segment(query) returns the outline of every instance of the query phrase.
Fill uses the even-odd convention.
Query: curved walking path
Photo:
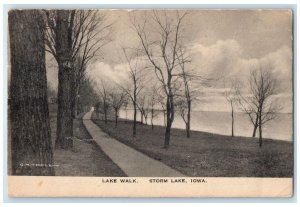
[[[83,123],[86,128],[92,137],[105,153],[109,156],[111,160],[119,166],[127,176],[132,177],[155,177],[153,176],[162,177],[183,177],[186,176],[159,161],[155,160],[140,152],[118,141],[102,131],[91,119],[92,110],[84,115],[83,119]]]

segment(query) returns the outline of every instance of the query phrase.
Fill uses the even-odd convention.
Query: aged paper
[[[167,183],[152,183],[152,177],[147,178],[135,177],[128,178],[139,183],[121,183],[121,180],[127,178],[120,178],[110,177],[106,178],[84,177],[35,177],[13,176],[9,176],[9,195],[20,197],[288,197],[292,196],[292,188],[293,184],[291,178],[198,178],[172,178],[162,177],[154,179],[163,179]],[[107,179],[117,179],[116,183],[103,183]],[[177,179],[185,179],[187,183],[175,183]],[[204,179],[204,183],[191,182],[191,180]]]
[[[291,197],[293,193],[294,156],[293,151],[293,12],[287,9],[248,9],[134,10],[77,10],[10,10],[8,16],[8,140],[8,194],[13,197]]]

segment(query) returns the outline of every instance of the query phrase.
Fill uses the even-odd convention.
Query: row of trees
[[[259,146],[262,147],[262,138],[263,126],[268,122],[276,118],[281,107],[274,97],[279,91],[279,84],[276,78],[272,73],[269,66],[264,67],[260,66],[258,68],[251,71],[248,78],[246,85],[237,80],[231,80],[227,82],[229,83],[228,90],[224,94],[227,100],[230,104],[231,112],[231,121],[232,119],[231,128],[232,136],[234,136],[234,109],[235,107],[242,110],[247,115],[253,126],[253,130],[252,137],[256,137],[257,129],[259,129]],[[242,90],[244,87],[244,91]]]
[[[11,72],[10,95],[11,125],[12,167],[13,174],[38,175],[54,175],[53,165],[53,158],[52,143],[50,133],[49,115],[47,99],[47,86],[45,53],[48,52],[54,57],[58,67],[58,95],[57,100],[58,104],[57,119],[57,135],[55,143],[55,148],[67,148],[72,145],[68,143],[73,135],[73,119],[76,114],[79,94],[81,84],[86,83],[85,74],[88,63],[100,54],[101,48],[111,40],[109,35],[112,24],[108,23],[105,15],[94,10],[13,10],[9,12],[10,55],[11,61]],[[32,163],[42,165],[45,167],[39,167],[31,166]]]
[[[164,148],[168,148],[170,143],[171,129],[174,120],[175,108],[174,102],[175,92],[178,87],[176,83],[177,65],[179,65],[181,60],[177,55],[183,46],[182,32],[183,20],[188,13],[181,14],[177,11],[175,19],[169,18],[165,11],[161,16],[154,10],[151,18],[145,19],[141,22],[137,21],[136,16],[131,16],[132,24],[140,41],[142,47],[142,51],[149,61],[166,98],[165,108],[166,106],[166,126],[165,135]],[[157,32],[157,36],[150,36],[147,27],[151,24]]]
[[[259,146],[262,147],[262,138],[263,126],[268,122],[276,118],[281,108],[274,97],[278,92],[279,85],[275,77],[273,76],[270,68],[260,66],[259,68],[252,70],[249,74],[248,80],[243,84],[236,79],[227,80],[224,86],[225,90],[224,95],[230,105],[231,113],[231,136],[234,137],[234,115],[235,109],[244,112],[249,118],[253,126],[253,130],[252,137],[256,137],[257,129],[259,129]],[[110,80],[109,82],[113,83],[114,87],[108,87],[108,82],[101,82],[102,89],[98,87],[102,103],[101,110],[104,114],[105,123],[107,123],[107,114],[110,107],[114,110],[116,127],[121,106],[127,112],[128,107],[133,107],[133,138],[136,134],[137,112],[141,114],[140,122],[147,124],[148,117],[151,116],[151,121],[152,129],[154,129],[153,119],[162,112],[166,116],[164,93],[156,84],[146,81],[146,74],[141,70],[137,71],[130,66],[129,75],[132,79],[126,86],[122,86]],[[190,138],[190,123],[186,117],[190,118],[190,106],[191,100],[195,100],[196,96],[194,91],[185,89],[183,94],[174,98],[175,111],[182,119],[186,125],[186,135]],[[183,72],[182,81],[185,87],[189,87],[188,83],[185,79],[187,74]],[[164,116],[164,122],[166,127],[166,121]],[[147,86],[142,84],[147,82]],[[185,93],[191,93],[194,95],[187,94]]]
[[[157,114],[159,108],[163,111],[166,129],[165,133],[164,148],[168,148],[170,143],[170,134],[176,111],[180,115],[186,126],[186,136],[190,138],[191,118],[191,111],[192,105],[198,98],[200,94],[199,87],[209,84],[214,81],[218,82],[220,79],[217,74],[214,80],[201,76],[191,69],[189,64],[192,60],[189,56],[189,51],[186,49],[184,41],[184,27],[183,21],[188,14],[175,11],[172,16],[163,11],[159,12],[153,11],[146,17],[142,18],[134,13],[130,13],[130,18],[132,26],[139,40],[139,44],[135,47],[127,48],[122,48],[125,61],[129,69],[129,83],[126,85],[122,84],[117,86],[122,92],[121,94],[126,94],[124,103],[133,105],[133,138],[136,134],[137,111],[140,111],[141,117],[141,121],[147,122],[148,115],[151,114],[151,123],[153,126],[153,119]],[[248,116],[254,128],[252,137],[255,137],[257,129],[259,129],[260,147],[262,144],[262,135],[263,125],[269,121],[275,118],[277,113],[280,109],[272,97],[277,93],[278,86],[276,82],[276,78],[272,76],[271,68],[260,68],[251,72],[246,87],[235,81],[227,81],[226,87],[231,84],[228,91],[225,92],[225,96],[231,107],[232,129],[232,136],[234,136],[234,108],[238,105]],[[107,102],[107,91],[102,83],[102,89],[101,96],[103,100],[105,118],[107,116],[107,111],[105,106]],[[249,88],[250,89],[242,91],[242,88]],[[122,106],[118,105],[118,110]]]
[[[115,126],[117,128],[119,114],[122,107],[125,111],[127,120],[127,115],[128,107],[133,107],[133,137],[137,136],[136,135],[137,115],[138,111],[140,114],[140,121],[143,125],[143,123],[148,124],[149,114],[151,121],[152,129],[154,129],[154,125],[153,120],[156,115],[157,117],[158,111],[157,104],[159,99],[156,98],[157,92],[157,87],[152,87],[151,89],[147,87],[143,87],[135,96],[131,93],[130,88],[124,87],[116,83],[111,80],[107,81],[101,80],[100,84],[94,83],[95,89],[96,87],[100,98],[100,102],[96,106],[98,112],[103,114],[103,119],[105,123],[108,123],[108,118],[110,114],[114,114]]]
[[[55,147],[62,148],[68,147],[65,143],[66,139],[73,136],[73,119],[77,111],[78,93],[80,89],[80,85],[85,75],[87,65],[92,59],[98,55],[102,47],[111,40],[109,34],[111,24],[107,23],[106,16],[95,10],[44,10],[45,28],[45,35],[46,51],[50,53],[55,59],[59,69],[58,76],[58,101],[57,124],[57,136],[55,144]]]

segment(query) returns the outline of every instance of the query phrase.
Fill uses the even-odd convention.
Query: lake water
[[[191,115],[191,128],[192,130],[209,132],[214,133],[226,135],[231,135],[231,113],[227,112],[221,112],[199,111],[193,111]],[[292,114],[279,114],[277,118],[266,123],[263,129],[263,137],[283,140],[292,141]],[[247,115],[243,113],[235,113],[235,121],[234,130],[235,136],[245,136],[249,137],[252,135],[253,127]],[[183,121],[180,116],[175,116],[172,128],[179,128],[184,129],[185,125]],[[154,118],[154,125],[164,125],[164,119],[162,111],[158,116]],[[133,120],[133,110],[127,110],[127,118]],[[124,110],[120,112],[120,118],[126,118],[126,114]],[[140,115],[138,112],[137,118],[138,122],[140,119]],[[148,125],[150,122],[150,118],[148,118]],[[258,136],[258,129],[257,134]]]

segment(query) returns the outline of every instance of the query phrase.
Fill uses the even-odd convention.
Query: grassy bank
[[[278,140],[264,139],[262,148],[258,148],[258,138],[233,137],[196,131],[191,131],[192,137],[187,139],[185,135],[185,131],[181,129],[172,129],[170,148],[166,150],[162,148],[164,140],[164,127],[160,126],[156,126],[152,132],[151,126],[147,125],[138,124],[137,129],[137,135],[134,140],[132,136],[132,122],[123,120],[118,123],[118,127],[116,129],[113,121],[109,121],[106,125],[103,120],[97,119],[95,112],[92,119],[99,127],[111,136],[119,141],[132,147],[146,154],[151,157],[160,161],[189,176],[200,176],[210,177],[214,176],[221,177],[292,177],[293,165],[292,154],[293,148],[292,143]]]
[[[107,176],[111,177],[116,176],[126,176],[122,170],[116,165],[110,159],[92,139],[88,132],[86,130],[83,124],[81,117],[76,118],[78,119],[74,119],[74,136],[77,138],[73,139],[73,143],[74,141],[73,149],[71,150],[54,149],[54,163],[60,166],[55,168],[55,175],[58,176]],[[50,116],[50,122],[52,142],[54,145],[56,137],[56,116],[57,106],[52,104],[49,106]]]

